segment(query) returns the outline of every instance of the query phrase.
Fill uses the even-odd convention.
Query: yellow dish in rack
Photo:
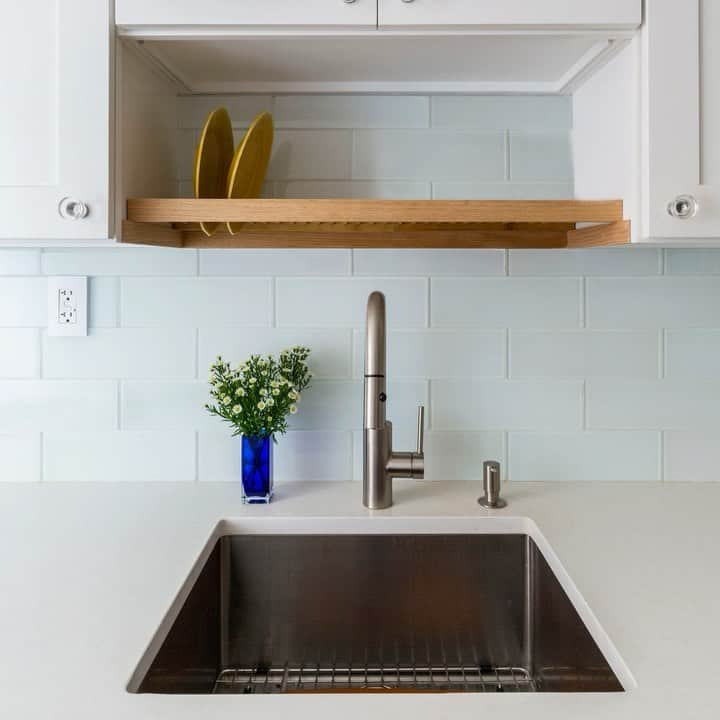
[[[201,199],[226,197],[227,191],[228,174],[233,157],[234,143],[231,119],[225,108],[217,108],[210,113],[203,128],[195,153],[193,176],[194,192],[195,198]],[[218,222],[199,223],[206,236],[210,236],[223,224]]]
[[[273,142],[274,131],[272,117],[269,113],[263,112],[255,118],[237,149],[230,167],[227,183],[227,199],[250,199],[260,197],[268,168]],[[235,223],[227,222],[227,226],[229,233],[234,234],[240,230],[242,223]]]

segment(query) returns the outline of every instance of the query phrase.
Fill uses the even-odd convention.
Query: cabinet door
[[[681,10],[675,0],[648,0],[645,30],[645,78],[647,137],[646,159],[644,165],[644,203],[645,235],[656,238],[720,238],[720,1],[704,2],[700,0],[684,0]]]
[[[116,22],[118,26],[174,25],[178,26],[195,25],[220,25],[285,27],[308,26],[364,26],[375,27],[377,23],[377,0],[151,0],[116,0]]]
[[[465,25],[488,26],[523,25],[541,27],[561,27],[565,28],[598,27],[630,28],[638,27],[642,19],[642,0],[533,0],[422,0],[379,0],[378,20],[380,26],[461,26]]]
[[[3,107],[0,117],[0,241],[59,239],[99,239],[108,237],[110,92],[110,22],[108,0],[25,0],[4,4],[0,26],[0,84]],[[61,216],[61,204],[68,217]]]

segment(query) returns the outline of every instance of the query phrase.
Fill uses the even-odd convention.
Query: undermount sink
[[[370,520],[253,520],[220,522],[134,673],[128,691],[144,693],[243,694],[341,692],[619,692],[632,685],[632,677],[545,540],[531,521],[503,519],[413,521],[389,518]]]

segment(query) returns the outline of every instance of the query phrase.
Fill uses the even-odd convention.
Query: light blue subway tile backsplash
[[[438,96],[432,98],[432,126],[436,128],[451,129],[472,129],[495,130],[564,131],[569,133],[572,129],[572,98],[568,96],[504,96],[500,97],[488,96]]]
[[[509,178],[514,182],[530,182],[567,181],[573,179],[572,145],[570,135],[566,132],[539,133],[529,132],[511,132],[509,140],[510,144],[510,157]]]
[[[352,178],[361,179],[373,178],[393,180],[406,179],[431,181],[442,180],[474,180],[499,181],[505,179],[506,139],[504,133],[491,132],[427,130],[361,130],[354,133]]]
[[[301,128],[306,129],[331,128],[425,128],[429,127],[430,109],[430,100],[427,96],[349,95],[291,95],[276,98],[274,109],[274,121],[278,128]]]
[[[235,363],[252,353],[276,352],[294,344],[310,345],[314,382],[304,394],[290,431],[274,449],[279,500],[284,482],[360,480],[362,473],[362,389],[365,307],[369,292],[383,290],[388,300],[388,407],[396,448],[414,448],[417,404],[426,403],[426,478],[433,481],[480,480],[483,460],[499,460],[510,481],[717,481],[720,458],[720,251],[708,249],[478,250],[184,250],[136,247],[56,249],[43,249],[0,249],[0,479],[19,481],[238,481],[238,438],[206,412],[208,367],[219,353]],[[259,111],[273,111],[276,129],[273,157],[262,197],[418,199],[562,199],[574,197],[572,99],[546,96],[220,95],[178,98],[178,192],[191,197],[195,145],[208,112],[221,104],[230,110],[236,143]],[[47,337],[47,275],[88,275],[90,332],[87,338]]]

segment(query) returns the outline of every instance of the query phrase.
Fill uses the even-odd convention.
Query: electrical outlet
[[[88,309],[87,298],[87,277],[76,277],[57,276],[48,278],[48,336],[87,336]]]

